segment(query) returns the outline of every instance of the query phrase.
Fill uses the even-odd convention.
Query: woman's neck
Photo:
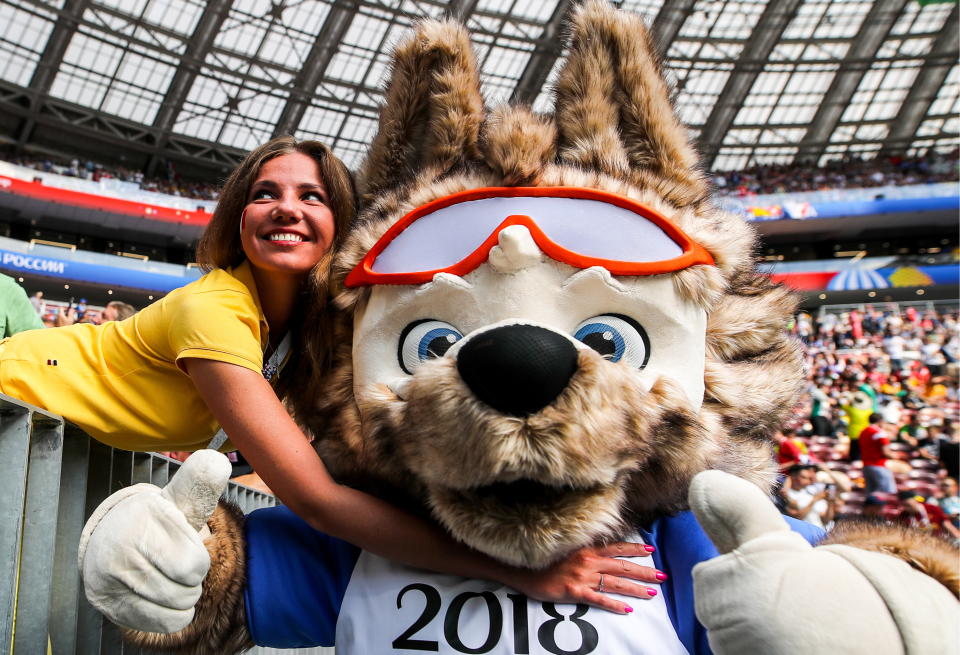
[[[288,275],[272,271],[267,271],[252,267],[253,274],[262,311],[269,327],[271,344],[275,345],[286,333],[289,327],[290,320],[295,310],[305,276],[299,275]]]

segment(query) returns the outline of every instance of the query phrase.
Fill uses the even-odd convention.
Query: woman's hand
[[[541,601],[583,603],[618,613],[625,614],[633,611],[632,606],[604,594],[612,593],[646,599],[656,596],[658,590],[630,581],[635,580],[656,584],[666,579],[666,575],[652,567],[642,566],[619,557],[647,557],[654,551],[654,547],[636,543],[618,542],[602,547],[586,547],[574,552],[550,567],[540,571],[525,571],[518,577],[513,577],[510,582],[513,587],[530,597]]]

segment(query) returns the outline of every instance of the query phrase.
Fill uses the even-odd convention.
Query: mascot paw
[[[191,622],[204,580],[210,566],[210,558],[202,540],[207,520],[214,510],[228,482],[231,468],[226,456],[211,450],[194,452],[164,489],[148,484],[140,484],[125,488],[108,497],[95,511],[84,527],[81,537],[78,561],[87,597],[91,604],[113,622],[122,626],[148,632],[172,633],[181,630]]]
[[[773,654],[836,653],[955,653],[958,648],[954,633],[958,620],[958,602],[942,585],[895,557],[841,545],[814,548],[789,527],[760,489],[746,481],[715,470],[696,475],[689,492],[689,502],[699,522],[722,554],[694,567],[696,615],[707,629],[711,647],[717,654],[761,653]]]

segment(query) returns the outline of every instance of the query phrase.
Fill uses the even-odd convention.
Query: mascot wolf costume
[[[794,299],[753,270],[754,233],[742,220],[713,207],[692,146],[674,113],[645,28],[637,17],[592,1],[576,9],[552,117],[514,106],[486,112],[468,34],[453,22],[425,22],[397,51],[379,129],[361,175],[362,213],[337,262],[338,300],[347,324],[336,369],[312,413],[298,417],[316,435],[318,451],[338,478],[429,513],[456,538],[506,563],[542,567],[577,547],[630,538],[656,546],[655,565],[670,576],[657,596],[626,617],[583,606],[534,602],[497,584],[405,569],[310,529],[284,507],[256,511],[245,519],[216,501],[227,475],[216,453],[196,453],[165,491],[143,484],[108,498],[86,526],[79,559],[89,598],[141,645],[186,653],[234,652],[253,643],[285,647],[335,643],[339,655],[411,652],[526,654],[803,653],[936,653],[957,651],[956,552],[945,544],[892,529],[852,529],[813,549],[817,535],[790,528],[766,497],[775,476],[768,437],[788,412],[802,377],[799,351],[782,332]]]

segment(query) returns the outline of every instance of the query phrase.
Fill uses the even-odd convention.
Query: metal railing
[[[129,484],[147,482],[163,486],[180,466],[180,462],[157,454],[116,450],[95,441],[62,418],[0,394],[0,479],[4,493],[0,497],[0,653],[72,655],[135,654],[141,651],[122,642],[119,630],[88,604],[83,592],[76,561],[80,535],[87,517],[108,495]],[[230,482],[226,497],[246,512],[278,503],[272,495]],[[271,653],[333,654],[333,649],[281,650],[258,648],[248,652],[264,655]]]

